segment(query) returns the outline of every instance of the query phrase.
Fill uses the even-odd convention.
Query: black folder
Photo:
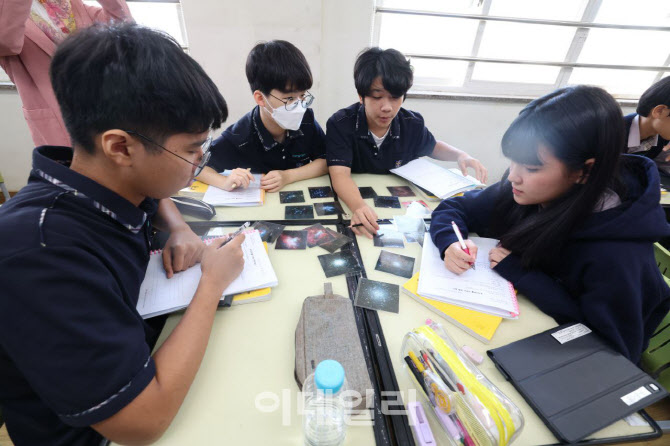
[[[512,383],[556,437],[565,442],[574,443],[603,428],[667,396],[666,390],[628,359],[614,350],[600,337],[581,324],[567,324],[489,351],[488,355],[502,374]],[[559,342],[553,334],[560,338],[564,343]]]

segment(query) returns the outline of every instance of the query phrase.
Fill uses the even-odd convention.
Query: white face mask
[[[286,110],[286,108],[282,106],[277,108],[274,108],[270,105],[268,100],[264,96],[266,104],[272,109],[271,116],[276,123],[285,130],[299,130],[306,109],[300,104],[297,107],[290,111]]]

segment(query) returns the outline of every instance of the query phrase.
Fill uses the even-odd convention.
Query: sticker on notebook
[[[559,343],[564,344],[568,342],[588,334],[592,332],[591,329],[580,323],[568,327],[560,330],[556,332],[551,334]]]
[[[652,394],[646,387],[643,386],[621,397],[621,399],[626,405],[630,406],[634,404],[648,396]]]

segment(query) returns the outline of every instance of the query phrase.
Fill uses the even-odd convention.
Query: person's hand
[[[670,150],[670,143],[663,147],[662,151],[664,156],[665,156],[664,161],[666,162],[670,161],[670,153],[668,153]]]
[[[475,176],[481,183],[486,183],[488,176],[487,169],[476,159],[467,154],[463,154],[457,159],[457,163],[463,175],[467,175],[467,169],[472,168],[475,172]]]
[[[512,252],[506,249],[501,246],[498,246],[490,250],[489,254],[490,268],[495,268],[498,264],[500,262]]]
[[[460,244],[458,241],[451,244],[445,251],[444,262],[445,267],[450,271],[456,274],[461,274],[471,268],[472,264],[475,262],[478,248],[470,239],[466,239],[464,242],[470,253],[469,255],[462,249]]]
[[[231,171],[230,175],[227,176],[224,184],[223,189],[227,191],[231,191],[240,188],[247,188],[250,183],[254,181],[254,178],[249,169],[236,168]]]
[[[177,272],[185,270],[200,262],[205,248],[205,243],[187,226],[172,231],[168,240],[162,252],[163,265],[166,272],[167,278],[170,278]]]
[[[269,192],[276,192],[283,188],[287,184],[291,183],[290,176],[287,171],[273,170],[264,175],[261,180],[261,188]]]
[[[372,238],[379,228],[377,221],[378,217],[375,211],[367,205],[362,205],[354,211],[351,219],[352,231],[358,235],[363,235],[369,238]],[[352,225],[363,224],[362,226],[354,227]]]
[[[224,246],[222,246],[228,239],[228,237],[223,237],[215,240],[208,246],[204,250],[201,263],[202,274],[201,281],[205,281],[214,286],[217,291],[218,300],[225,289],[242,272],[245,262],[241,245],[245,239],[244,233],[238,235]]]

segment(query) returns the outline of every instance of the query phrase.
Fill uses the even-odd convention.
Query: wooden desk
[[[285,207],[288,205],[310,205],[321,202],[321,203],[334,201],[334,197],[326,198],[311,199],[309,193],[308,187],[316,187],[331,186],[329,174],[323,176],[297,182],[284,187],[281,191],[291,191],[302,190],[305,198],[305,203],[293,203],[281,204],[279,201],[279,193],[266,193],[265,203],[261,206],[243,207],[236,207],[220,206],[216,207],[216,214],[211,221],[236,221],[281,220],[285,220]],[[322,216],[318,216],[314,209],[314,219],[337,221],[338,215]],[[204,194],[187,193],[183,195],[201,199]],[[183,216],[187,222],[198,221],[203,221],[200,219],[188,216]]]
[[[301,250],[276,250],[270,245],[269,255],[279,280],[278,286],[272,289],[271,301],[235,306],[217,311],[207,350],[199,371],[180,410],[165,434],[155,445],[297,445],[303,442],[302,416],[298,412],[297,400],[300,395],[294,376],[294,336],[303,301],[308,296],[323,294],[323,283],[332,281],[334,294],[348,296],[345,276],[326,278],[316,256],[329,253],[318,247]],[[373,445],[375,441],[372,426],[357,426],[348,428],[346,445]],[[264,392],[277,397],[278,409],[267,414],[256,408],[255,401]],[[180,320],[182,312],[169,316],[157,345],[161,345]],[[265,406],[270,405],[273,400],[269,397],[262,400]],[[305,226],[289,226],[293,230],[301,229]]]
[[[400,290],[399,314],[381,311],[378,312],[384,334],[394,369],[405,403],[409,402],[408,398],[410,389],[417,389],[408,374],[401,356],[401,348],[403,336],[414,328],[424,324],[427,317],[440,322],[458,345],[469,345],[485,357],[484,361],[479,367],[480,371],[516,404],[523,414],[525,424],[520,436],[513,444],[521,446],[528,445],[552,444],[558,441],[517,391],[500,373],[486,354],[486,350],[499,347],[557,326],[554,320],[540,311],[536,306],[523,296],[519,297],[520,317],[516,320],[504,320],[496,332],[491,343],[487,345],[456,327],[446,320],[418,303]],[[372,240],[359,236],[357,240],[368,279],[403,285],[407,279],[374,269],[381,249],[415,258],[415,272],[419,271],[421,258],[421,248],[418,243],[405,243],[405,248],[374,247]],[[591,438],[610,438],[621,437],[654,432],[650,426],[632,427],[622,420],[595,434]],[[434,416],[430,416],[430,422],[433,433],[437,434],[438,444],[449,444]],[[416,393],[417,399],[423,401],[420,395]]]

